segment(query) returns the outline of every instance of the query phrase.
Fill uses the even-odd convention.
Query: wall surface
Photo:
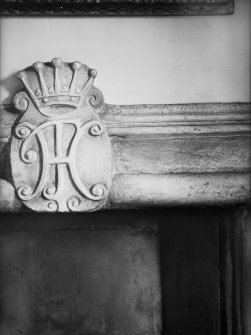
[[[42,18],[1,18],[1,103],[8,103],[15,91],[22,87],[15,77],[16,73],[36,61],[49,61],[56,56],[66,61],[72,61],[77,60],[97,69],[99,74],[96,80],[96,86],[103,91],[106,102],[117,104],[164,103],[219,102],[249,102],[250,95],[250,0],[235,0],[235,14],[230,16],[207,16],[148,18]]]

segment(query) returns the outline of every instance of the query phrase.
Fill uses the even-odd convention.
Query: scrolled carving
[[[58,211],[58,207],[59,207],[57,202],[54,200],[53,201],[49,201],[47,204],[47,210],[51,212],[55,212]]]
[[[56,185],[51,185],[53,184],[49,185],[48,185],[45,187],[44,188],[42,192],[43,195],[45,199],[52,199],[55,194],[57,190],[55,186]]]
[[[90,105],[94,107],[94,108],[98,108],[102,105],[103,101],[103,97],[101,92],[99,90],[95,89],[93,89],[90,93],[89,101]]]
[[[70,211],[76,211],[80,205],[81,203],[81,202],[80,198],[76,196],[74,196],[70,197],[67,201],[67,206]]]
[[[27,138],[30,134],[34,127],[29,123],[28,122],[24,122],[20,124],[16,127],[15,132],[16,136],[21,139],[23,139]]]
[[[27,110],[29,104],[29,100],[27,95],[26,93],[22,91],[23,92],[19,92],[14,96],[13,101],[15,108],[23,112]]]
[[[101,124],[97,122],[98,123],[96,123],[89,128],[89,134],[93,136],[98,136],[102,134],[103,130],[103,128]]]
[[[105,197],[106,193],[106,189],[105,185],[100,184],[96,184],[92,186],[90,192],[91,190],[91,194],[95,197],[97,198],[95,199],[101,199]]]
[[[17,191],[18,195],[21,200],[27,200],[30,196],[32,194],[32,190],[30,186],[28,185],[23,185],[21,186],[17,189]]]
[[[68,63],[63,63],[60,58],[54,58],[51,63],[36,62],[30,68],[20,72],[19,76],[25,87],[31,103],[27,105],[27,109],[14,130],[11,145],[11,163],[13,180],[19,198],[23,201],[25,205],[35,210],[44,211],[92,211],[101,207],[105,201],[110,187],[112,174],[111,145],[105,128],[92,106],[91,100],[96,107],[103,109],[102,93],[92,86],[97,72],[78,62]],[[21,93],[15,99],[20,106],[25,95]]]
[[[22,158],[24,162],[28,163],[26,164],[31,164],[35,162],[36,162],[37,158],[37,153],[33,150],[29,150],[25,152]]]

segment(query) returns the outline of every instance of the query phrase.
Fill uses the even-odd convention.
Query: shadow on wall
[[[13,73],[12,75],[7,77],[0,82],[0,86],[6,91],[8,92],[8,94],[6,98],[1,101],[1,104],[7,104],[11,103],[13,98],[15,94],[16,93],[23,88],[23,84],[19,81],[17,77],[17,73]]]

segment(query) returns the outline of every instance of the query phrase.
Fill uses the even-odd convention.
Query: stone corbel
[[[25,88],[13,98],[14,108],[22,114],[18,117],[13,112],[13,106],[3,106],[1,116],[1,138],[2,162],[6,153],[9,164],[1,164],[1,176],[8,175],[9,187],[5,180],[1,185],[2,210],[19,210],[18,202],[32,210],[44,212],[91,211],[99,209],[137,207],[161,205],[199,205],[245,203],[249,200],[250,145],[250,104],[233,103],[227,104],[151,105],[126,106],[105,104],[102,94],[93,84],[97,72],[78,62],[64,63],[58,57],[47,63],[38,62],[18,74]]]

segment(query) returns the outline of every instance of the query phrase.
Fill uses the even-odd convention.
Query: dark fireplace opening
[[[0,334],[51,335],[178,335],[201,334],[205,335],[226,334],[230,327],[241,330],[243,326],[241,317],[242,243],[242,229],[241,210],[235,207],[229,208],[212,207],[204,208],[179,207],[145,210],[118,210],[73,214],[41,214],[35,213],[1,214],[0,235],[0,309],[1,315]]]

